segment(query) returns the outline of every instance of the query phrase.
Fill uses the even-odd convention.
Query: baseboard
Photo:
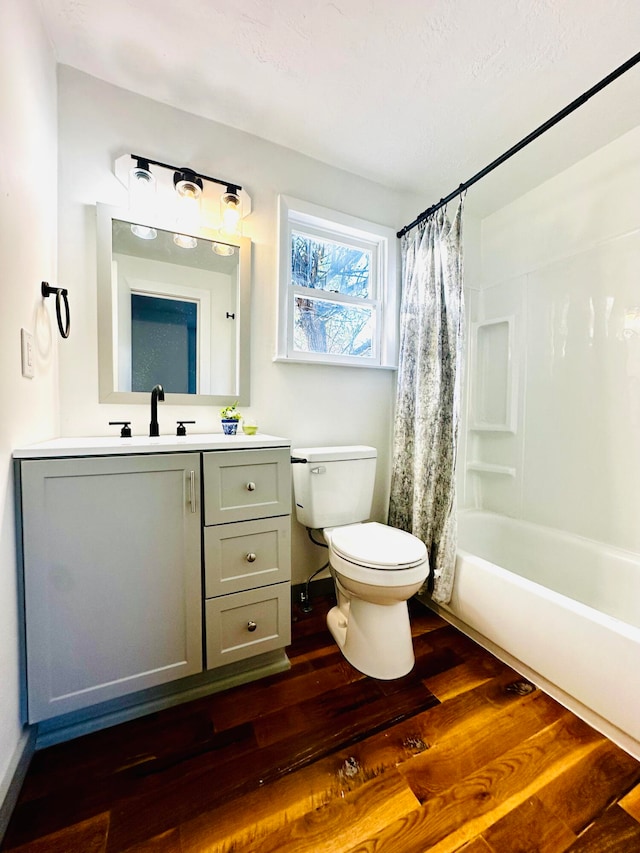
[[[37,726],[32,726],[23,730],[4,777],[0,781],[0,845],[3,839],[25,778],[31,759],[35,750],[37,731]]]
[[[36,747],[39,750],[171,707],[201,698],[287,670],[291,666],[284,649],[277,649],[252,658],[185,678],[178,682],[162,685],[102,703],[83,710],[72,712],[40,723]]]

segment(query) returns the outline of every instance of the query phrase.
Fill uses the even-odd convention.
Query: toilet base
[[[367,602],[351,596],[348,608],[335,606],[327,614],[327,626],[346,659],[359,671],[376,679],[389,680],[401,677],[409,673],[415,664],[407,601],[384,605]]]

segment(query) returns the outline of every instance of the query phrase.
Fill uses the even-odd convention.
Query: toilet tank
[[[294,463],[292,467],[297,520],[308,528],[326,528],[365,521],[370,517],[374,486],[376,465],[376,449],[368,446],[356,445],[351,446],[295,448],[291,450]],[[295,459],[306,459],[298,464]]]

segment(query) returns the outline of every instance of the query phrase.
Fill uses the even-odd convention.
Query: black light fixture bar
[[[593,96],[634,66],[640,62],[640,51],[628,60],[525,137],[456,189],[417,216],[413,221],[397,232],[397,237],[400,238],[470,187],[478,181],[521,150],[582,105]]]
[[[148,169],[149,165],[153,165],[175,172],[182,173],[226,187],[229,192],[237,193],[243,188],[236,183],[227,181],[195,172],[190,167],[179,167],[153,160],[141,155],[130,154],[131,159],[136,161],[139,167]]]

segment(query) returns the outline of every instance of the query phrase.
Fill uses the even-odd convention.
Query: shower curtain
[[[389,518],[390,525],[409,531],[424,541],[427,547],[431,571],[423,591],[428,589],[435,602],[446,603],[450,600],[454,574],[456,545],[455,469],[460,415],[460,390],[464,321],[462,241],[462,217],[463,201],[461,197],[454,219],[450,222],[443,207],[428,219],[426,223],[402,238],[402,298],[400,318],[400,351],[394,429],[392,472]]]

